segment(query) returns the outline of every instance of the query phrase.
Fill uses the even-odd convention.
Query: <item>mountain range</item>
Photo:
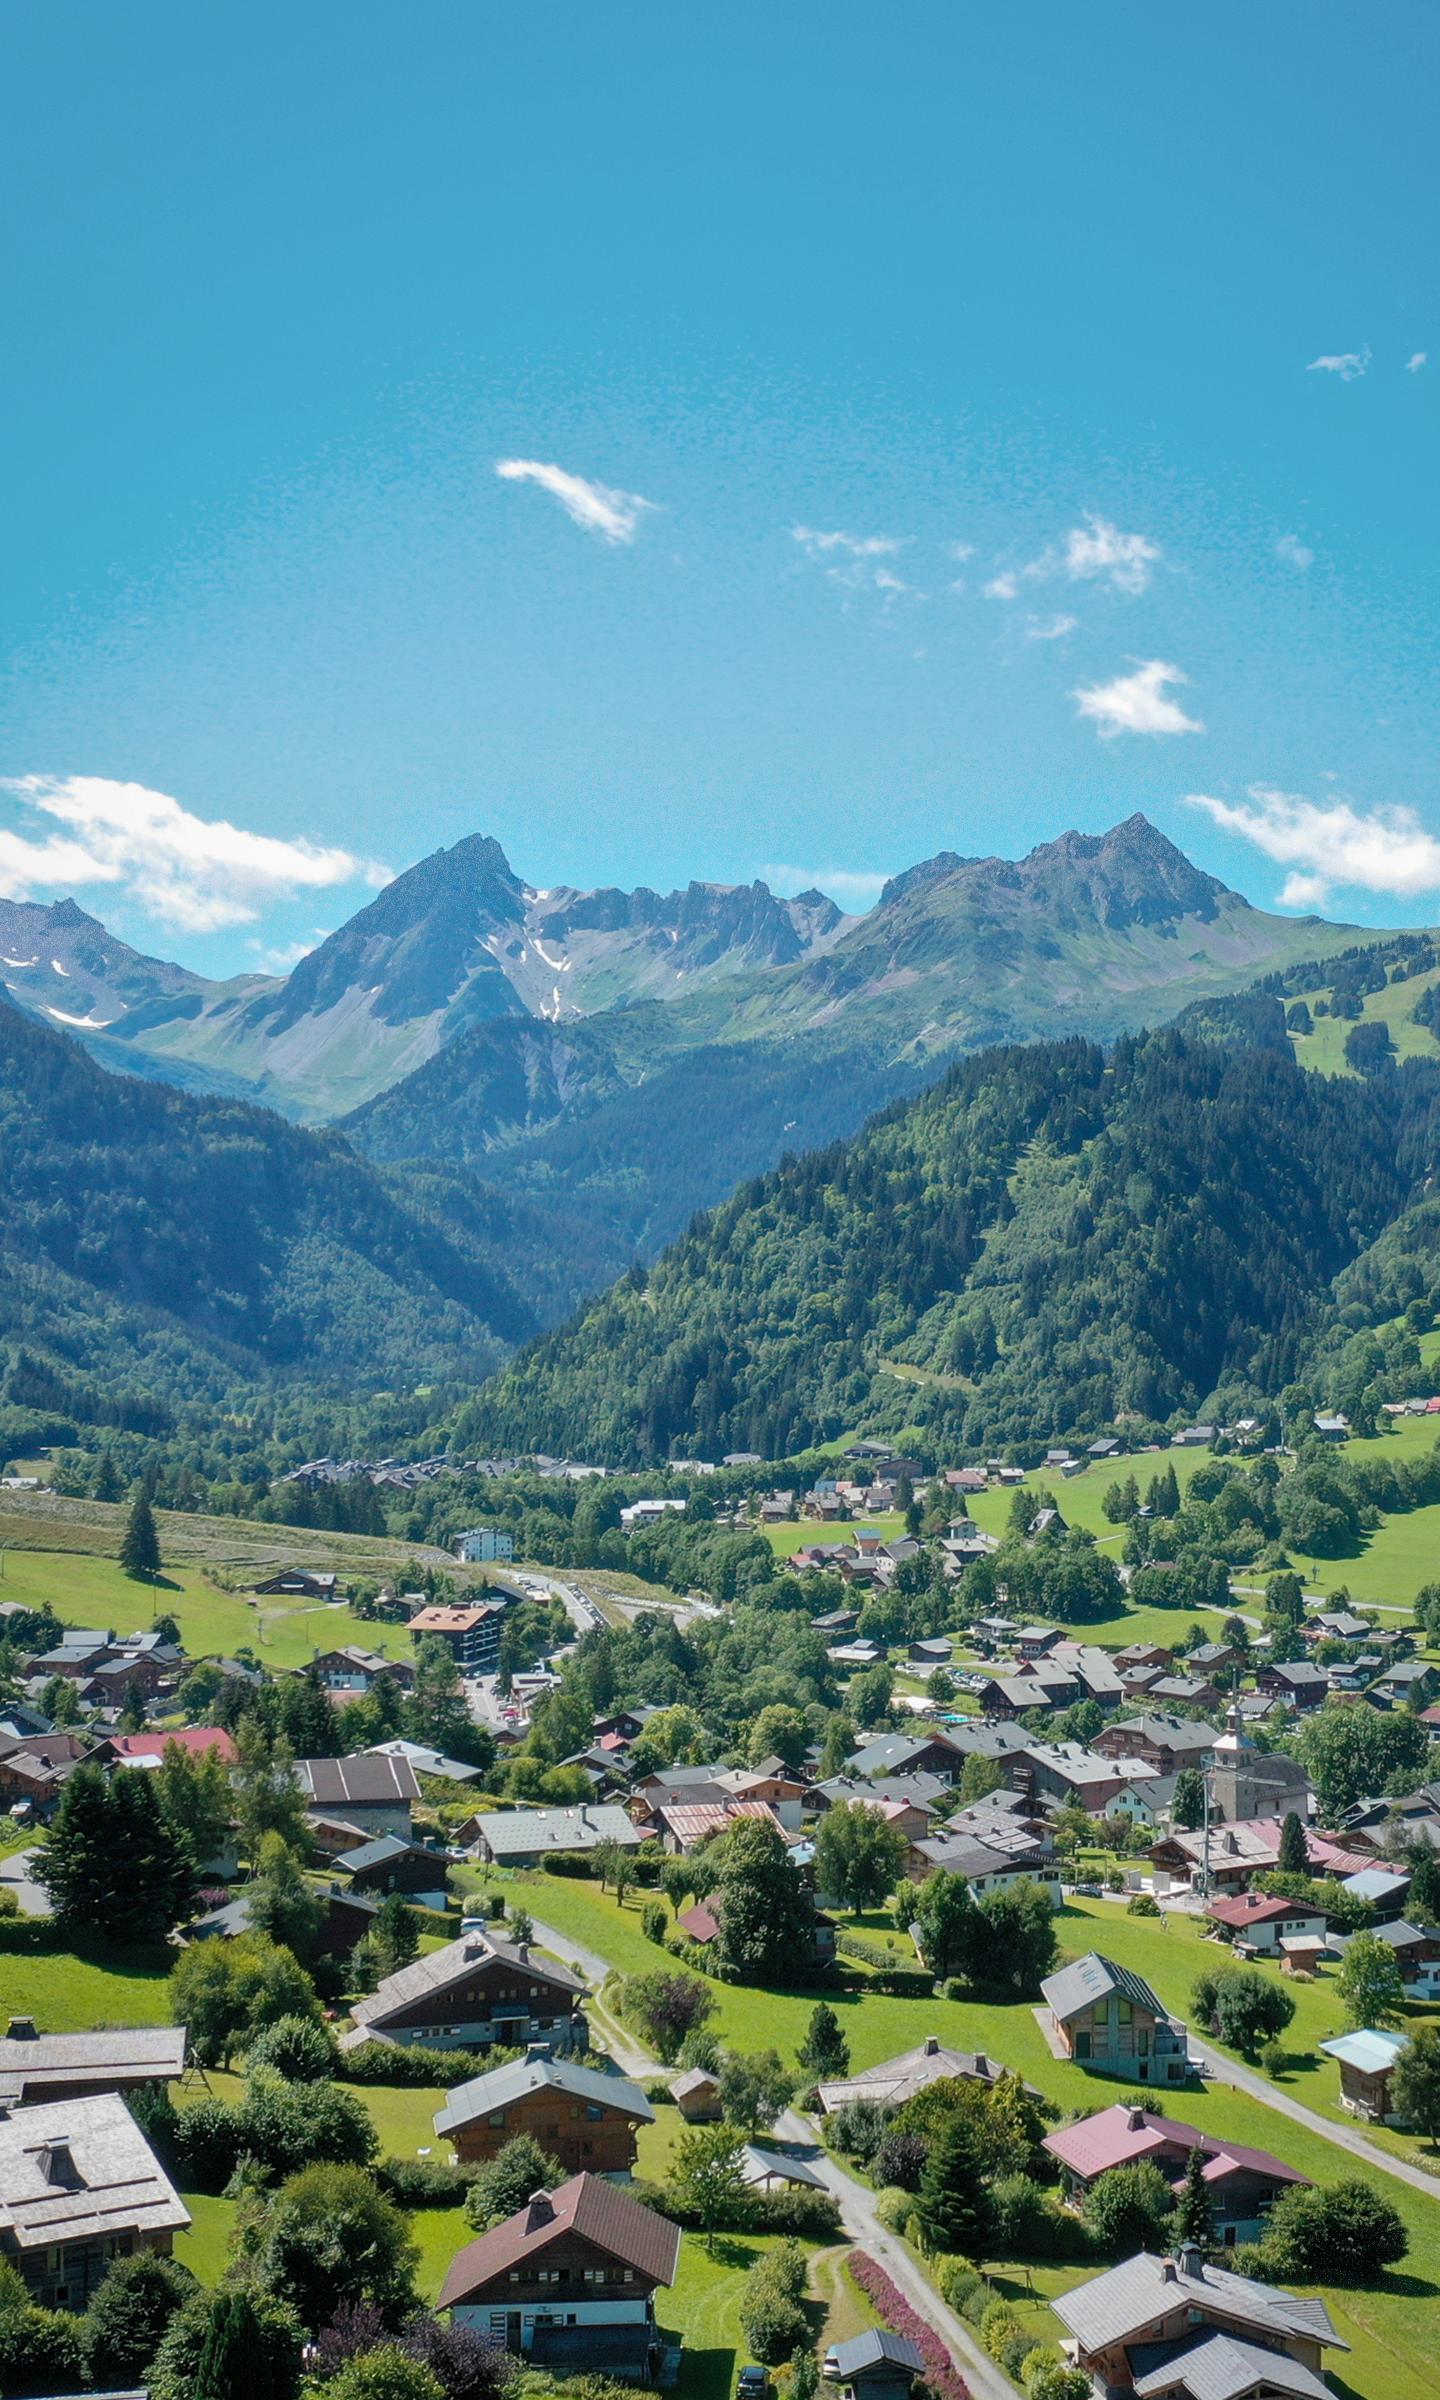
[[[1354,930],[1266,914],[1204,872],[1138,814],[1098,836],[1067,832],[1018,861],[943,853],[891,879],[868,915],[846,916],[818,890],[785,900],[766,887],[692,883],[676,893],[532,887],[515,874],[498,843],[479,834],[419,861],[282,977],[245,976],[219,984],[126,948],[74,904],[0,906],[0,974],[20,1006],[68,1032],[106,1066],[267,1105],[307,1123],[338,1122],[356,1147],[386,1165],[421,1159],[467,1167],[513,1194],[586,1215],[611,1271],[657,1251],[692,1215],[783,1156],[853,1132],[875,1108],[924,1086],[957,1052],[1076,1029],[1102,1041],[1354,939]]]

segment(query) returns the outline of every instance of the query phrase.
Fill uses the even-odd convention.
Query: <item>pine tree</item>
[[[143,1484],[136,1484],[119,1553],[119,1563],[126,1574],[135,1579],[153,1581],[161,1571],[162,1561],[159,1539],[152,1508]]]
[[[1203,2249],[1210,2247],[1213,2236],[1213,2228],[1208,2188],[1205,2181],[1206,2154],[1198,2145],[1189,2152],[1184,2181],[1173,2219],[1173,2236],[1175,2244],[1192,2243]]]
[[[64,1928],[115,1941],[139,1943],[165,1938],[183,1917],[193,1890],[193,1871],[185,1844],[172,1832],[152,1775],[120,1771],[108,1784],[98,1767],[82,1766],[69,1780],[36,1874],[50,1892],[54,1913]]]
[[[812,2011],[804,2041],[797,2054],[801,2066],[809,2071],[816,2080],[839,2080],[848,2076],[850,2059],[849,2045],[833,2009],[827,2002],[820,2001]]]
[[[1300,1817],[1292,1811],[1286,1814],[1283,1822],[1277,1859],[1278,1871],[1289,1874],[1309,1875],[1309,1856],[1305,1833]]]
[[[91,1495],[95,1500],[107,1503],[117,1503],[122,1496],[123,1486],[117,1465],[111,1452],[107,1449],[102,1449],[98,1456],[92,1480]]]
[[[933,2141],[921,2179],[916,2209],[928,2250],[955,2254],[973,2261],[986,2255],[992,2228],[991,2210],[981,2157],[970,2123],[958,2110],[947,2116]]]
[[[143,1699],[137,1682],[133,1680],[126,1687],[117,1719],[118,1730],[126,1735],[138,1733],[145,1727],[146,1713]]]

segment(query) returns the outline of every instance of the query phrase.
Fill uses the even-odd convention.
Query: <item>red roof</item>
[[[1043,2147],[1087,2183],[1110,2169],[1155,2158],[1165,2152],[1186,2157],[1197,2147],[1207,2156],[1206,2180],[1214,2182],[1241,2168],[1290,2184],[1300,2184],[1309,2180],[1271,2154],[1227,2141],[1133,2104],[1119,2102],[1093,2116],[1046,2137]]]
[[[512,2271],[536,2264],[553,2242],[571,2233],[651,2284],[672,2285],[677,2269],[680,2229],[601,2177],[582,2173],[548,2194],[537,2194],[512,2217],[464,2247],[452,2261],[436,2305],[441,2310],[468,2299]]]
[[[1325,1911],[1314,1904],[1279,1896],[1251,1892],[1213,1899],[1206,1910],[1210,1918],[1237,1929],[1258,1923],[1265,1923],[1293,1915],[1300,1915],[1324,1920]]]
[[[693,1940],[704,1943],[715,1939],[719,1932],[719,1920],[708,1905],[702,1902],[694,1905],[677,1918],[678,1927]]]
[[[166,1732],[148,1732],[111,1736],[111,1745],[121,1758],[163,1758],[165,1752],[172,1744],[194,1757],[216,1751],[227,1764],[235,1762],[237,1751],[231,1735],[221,1727],[192,1727]]]

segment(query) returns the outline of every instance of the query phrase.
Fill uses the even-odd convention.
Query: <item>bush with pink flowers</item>
[[[866,2253],[853,2250],[845,2263],[855,2284],[869,2298],[886,2327],[914,2343],[924,2363],[925,2382],[936,2400],[970,2400],[969,2389],[954,2364],[953,2356],[931,2326],[916,2312],[884,2269]]]

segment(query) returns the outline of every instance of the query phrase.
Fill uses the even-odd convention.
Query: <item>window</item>
[[[1117,2023],[1123,2027],[1132,2023],[1134,2013],[1132,2003],[1124,1999],[1120,1999],[1116,2002],[1117,2018]]]
[[[488,2120],[489,2126],[503,2128],[505,2121],[505,2111],[501,2109],[490,2113]]]

